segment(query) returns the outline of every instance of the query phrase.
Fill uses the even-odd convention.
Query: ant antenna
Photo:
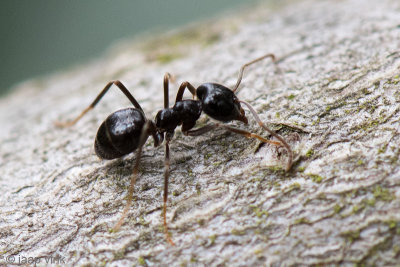
[[[240,70],[239,73],[238,79],[236,84],[232,90],[234,93],[237,90],[241,82],[243,75],[244,69],[250,65],[251,65],[264,59],[268,57],[270,57],[274,63],[276,62],[275,55],[273,54],[267,54],[254,60],[243,65]]]

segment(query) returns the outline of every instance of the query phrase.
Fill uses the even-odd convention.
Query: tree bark
[[[44,77],[22,82],[11,94],[0,100],[0,151],[1,155],[0,200],[0,264],[16,264],[25,257],[35,257],[43,263],[50,257],[68,265],[146,265],[231,266],[352,265],[357,264],[394,266],[400,259],[400,209],[399,124],[400,97],[399,2],[394,0],[375,1],[348,0],[344,1],[300,1],[262,4],[243,12],[205,22],[157,37],[148,37],[119,43],[103,57],[93,62]],[[198,137],[187,137],[177,131],[171,144],[171,167],[167,216],[174,247],[165,241],[162,224],[164,150],[152,147],[152,140],[145,145],[140,167],[140,175],[135,187],[134,202],[126,220],[118,232],[109,231],[120,218],[125,203],[136,154],[131,154],[115,161],[100,160],[94,153],[93,142],[98,126],[113,111],[130,105],[128,100],[113,87],[99,105],[73,126],[65,129],[55,128],[54,121],[69,121],[86,108],[109,80],[121,80],[143,107],[149,119],[163,106],[162,80],[165,72],[173,73],[175,80],[170,86],[170,103],[174,103],[177,86],[187,80],[196,87],[205,82],[216,82],[231,86],[235,84],[240,66],[266,53],[274,53],[278,62],[262,61],[246,69],[238,97],[251,103],[264,121],[289,143],[295,154],[294,166],[288,173],[284,169],[287,158],[286,150],[221,130],[217,130]],[[249,124],[232,123],[238,127],[269,137],[249,114]],[[211,120],[203,114],[199,126]]]

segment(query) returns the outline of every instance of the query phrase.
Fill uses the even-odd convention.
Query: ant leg
[[[168,233],[168,228],[166,216],[167,207],[168,193],[168,185],[169,175],[170,161],[169,144],[170,138],[168,133],[167,133],[165,145],[165,151],[164,172],[164,185],[163,206],[163,221],[165,237],[168,242],[172,245],[175,245],[170,236],[169,231]]]
[[[280,142],[269,140],[262,137],[261,136],[247,131],[237,128],[222,124],[218,124],[218,127],[224,128],[232,132],[240,134],[248,138],[255,138],[259,140],[264,143],[267,143],[278,146],[282,146],[282,143]]]
[[[239,73],[238,79],[236,84],[232,90],[234,93],[237,90],[241,82],[243,75],[244,69],[250,65],[262,60],[268,57],[270,57],[274,63],[276,62],[274,54],[267,54],[263,56],[249,62],[243,65],[240,70]]]
[[[115,225],[112,230],[117,232],[122,225],[132,204],[134,188],[137,179],[142,149],[149,135],[149,131],[152,131],[153,127],[152,126],[151,121],[146,121],[146,122],[143,128],[140,136],[136,159],[130,184],[128,193],[127,198],[127,202],[124,209],[120,219],[119,220]]]
[[[270,140],[264,138],[259,135],[252,133],[248,131],[237,128],[222,124],[216,123],[212,123],[214,124],[209,124],[197,129],[184,132],[185,135],[192,136],[198,136],[210,131],[216,128],[223,128],[230,131],[244,136],[248,138],[255,138],[259,140],[264,143],[267,143],[278,146],[282,146],[283,145],[279,142]]]
[[[217,125],[213,123],[209,124],[208,124],[200,128],[183,132],[184,135],[191,136],[198,136],[206,133],[218,127],[217,126]]]
[[[196,90],[194,86],[189,83],[189,82],[186,81],[182,83],[179,88],[178,91],[176,98],[176,102],[178,102],[182,100],[184,92],[186,88],[190,91],[193,96],[193,100],[196,95]]]
[[[143,111],[141,107],[134,97],[131,94],[127,88],[118,80],[114,81],[110,81],[103,89],[98,95],[92,103],[85,109],[73,120],[65,122],[55,122],[55,125],[59,127],[68,127],[73,125],[79,121],[85,114],[96,106],[96,105],[102,98],[113,84],[117,86],[125,95],[131,102],[134,106],[136,108],[142,111]]]
[[[293,153],[290,147],[284,139],[279,135],[265,126],[265,125],[258,116],[256,112],[250,104],[244,101],[240,101],[242,100],[238,101],[240,102],[247,106],[255,119],[259,125],[261,127],[269,133],[280,141],[286,149],[288,153],[288,161],[286,169],[286,171],[289,171],[292,165],[293,157]]]
[[[165,73],[163,82],[164,92],[164,107],[165,109],[169,107],[169,81],[172,77],[170,73],[166,72],[168,73]]]

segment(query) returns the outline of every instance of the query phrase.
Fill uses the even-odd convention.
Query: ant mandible
[[[85,109],[74,120],[64,123],[56,122],[57,126],[64,127],[71,126],[81,119],[89,110],[93,109],[112,86],[116,85],[133,104],[134,108],[127,108],[119,110],[109,115],[99,128],[96,137],[94,146],[96,154],[101,158],[110,160],[121,157],[137,150],[137,155],[129,188],[127,202],[121,217],[114,227],[117,231],[123,223],[132,203],[134,187],[138,174],[140,160],[143,146],[150,135],[153,139],[155,148],[165,140],[164,181],[163,210],[163,222],[165,235],[168,242],[173,244],[168,232],[168,227],[166,217],[166,211],[168,195],[168,186],[170,159],[169,144],[173,137],[175,129],[180,125],[184,135],[193,136],[199,136],[217,128],[222,128],[249,138],[256,138],[262,142],[285,147],[288,153],[288,159],[286,167],[287,172],[291,168],[293,156],[291,148],[283,138],[273,131],[266,127],[250,104],[244,101],[239,100],[235,94],[242,80],[244,69],[250,65],[267,58],[271,58],[274,63],[276,57],[272,54],[267,54],[245,64],[241,67],[236,85],[231,89],[216,83],[203,83],[197,89],[187,81],[180,85],[176,98],[175,105],[170,109],[169,104],[169,81],[171,77],[170,73],[165,74],[163,83],[164,89],[164,109],[158,111],[154,121],[147,119],[142,108],[124,85],[118,80],[109,82],[90,105]],[[259,125],[280,142],[272,141],[250,132],[223,124],[217,122],[208,124],[200,128],[193,129],[202,112],[217,121],[226,122],[237,120],[247,124],[248,120],[240,104],[244,104],[249,110]],[[193,99],[182,99],[186,88],[193,95]]]

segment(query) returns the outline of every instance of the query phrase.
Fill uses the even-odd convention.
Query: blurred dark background
[[[166,1],[152,0],[143,1],[133,0],[73,0],[63,1],[41,0],[2,0],[0,12],[0,31],[1,35],[0,52],[1,65],[0,74],[0,96],[8,92],[14,84],[29,78],[65,68],[98,56],[115,41],[154,29],[172,29],[181,25],[215,16],[220,13],[253,3],[256,0],[170,0]]]

